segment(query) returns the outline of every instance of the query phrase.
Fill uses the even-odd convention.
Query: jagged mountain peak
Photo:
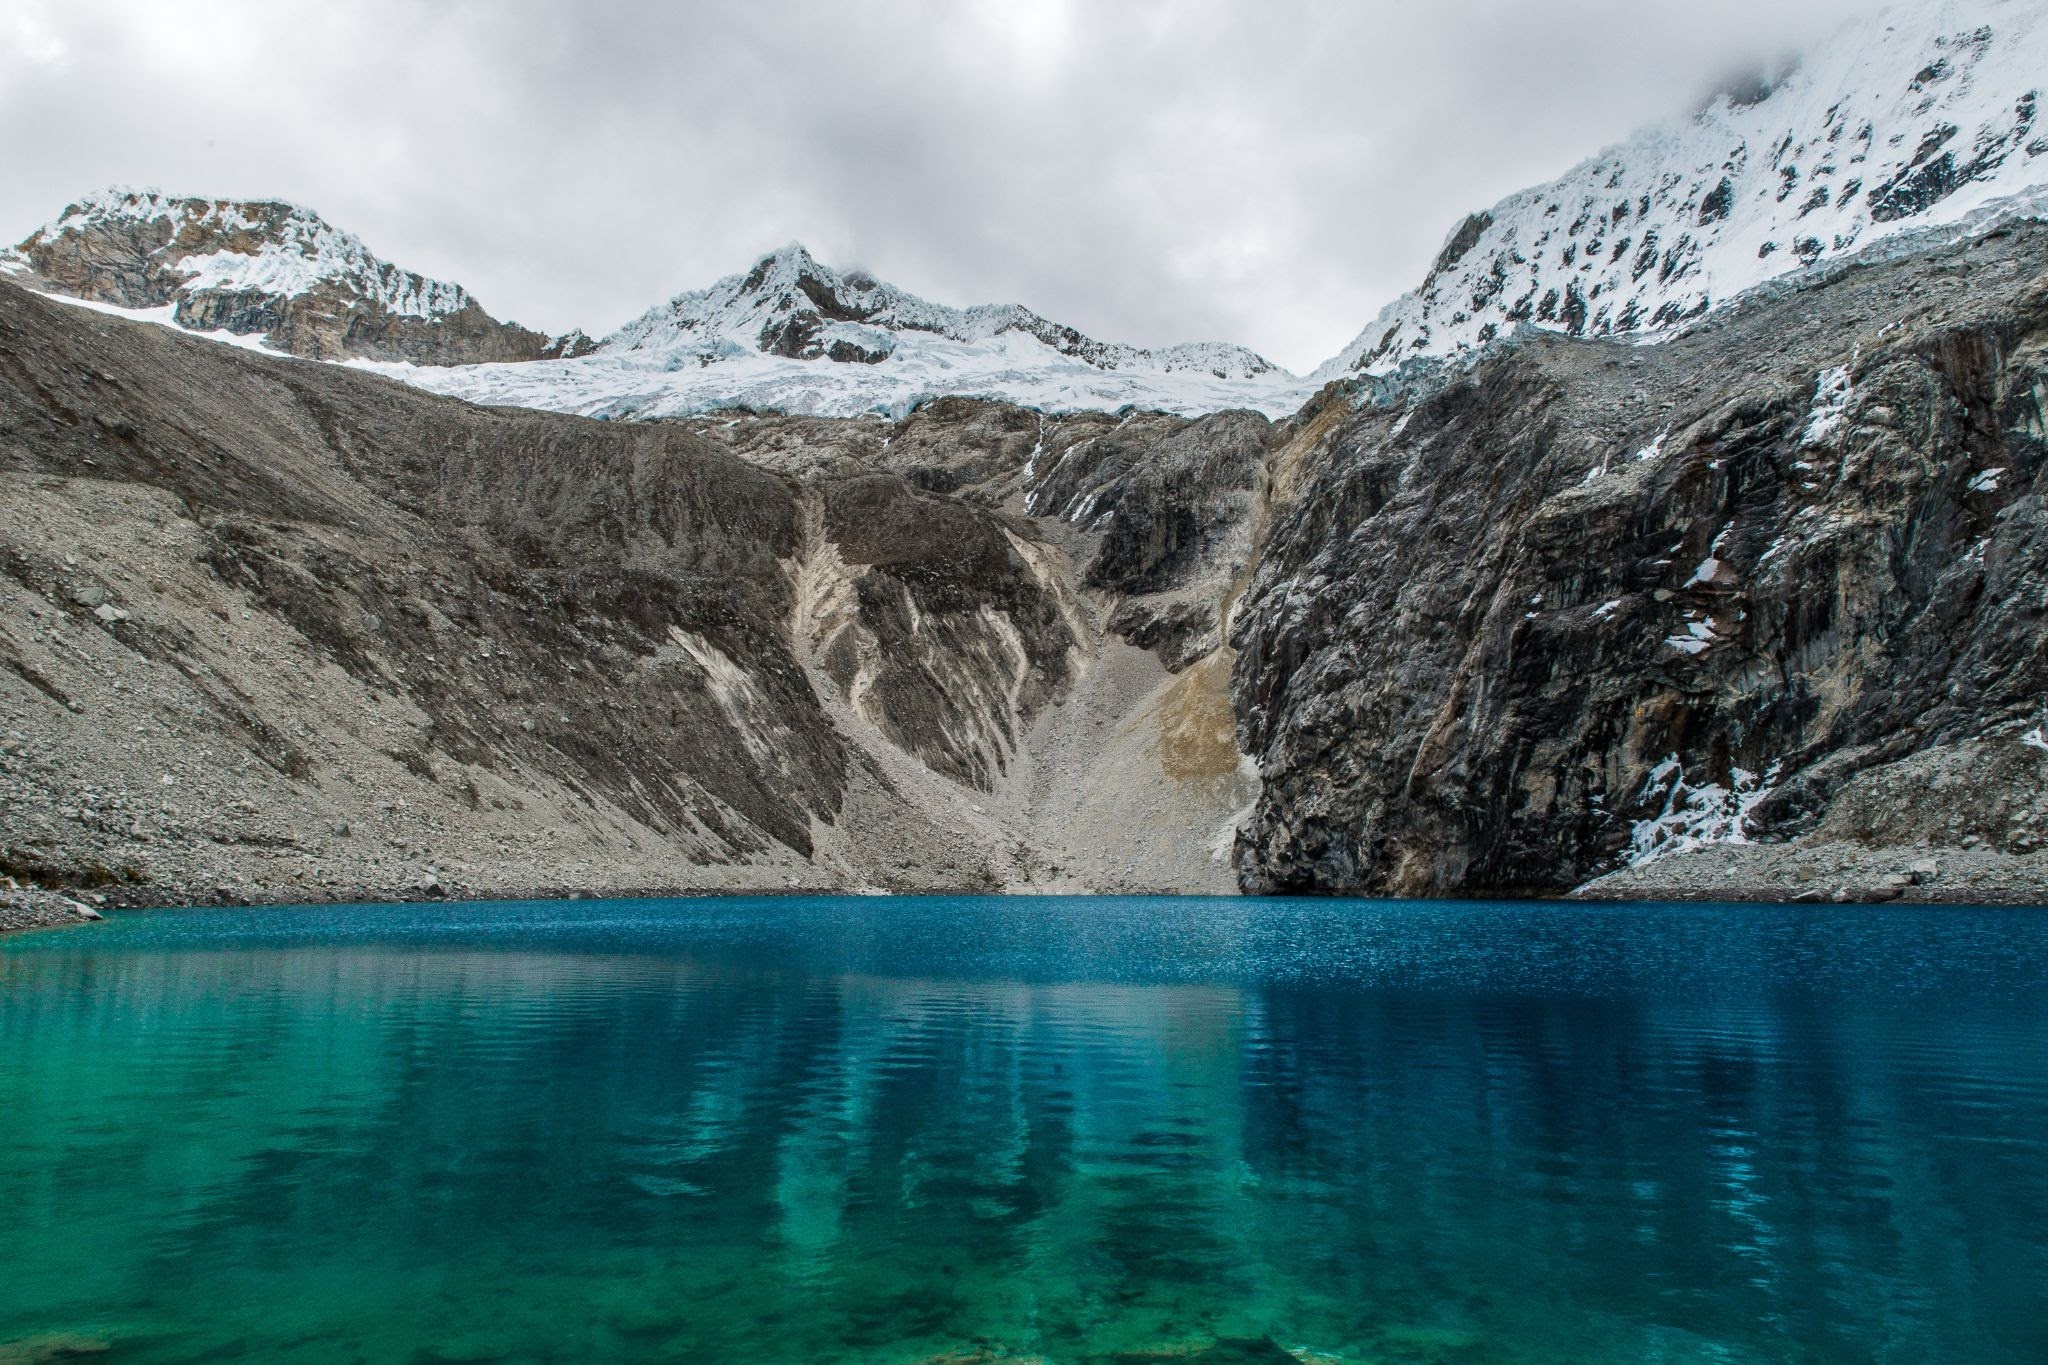
[[[318,359],[365,358],[439,364],[576,354],[590,345],[585,337],[551,338],[492,318],[463,286],[403,269],[380,258],[356,235],[334,226],[313,209],[285,200],[174,196],[155,189],[116,186],[84,196],[0,257],[0,267],[37,288],[126,309],[171,311],[171,321],[193,330],[261,337],[273,349]]]
[[[1102,342],[1017,304],[956,307],[930,302],[860,270],[841,271],[822,263],[800,242],[791,242],[758,258],[749,270],[724,277],[706,289],[682,293],[606,338],[604,349],[650,351],[692,356],[707,364],[751,353],[794,359],[879,364],[895,356],[909,333],[977,346],[1014,334],[1101,371],[1203,371],[1223,379],[1249,379],[1284,372],[1244,347],[1201,343],[1154,349]]]
[[[1359,370],[1386,374],[1412,358],[1468,354],[1522,324],[1590,335],[1651,335],[1672,330],[1762,283],[1910,231],[1971,225],[2015,206],[2048,181],[2048,126],[2041,122],[2041,87],[2048,82],[2048,15],[2032,0],[1947,0],[1938,4],[1901,4],[1872,15],[1772,73],[1726,86],[1694,112],[1646,130],[1577,166],[1556,181],[1520,192],[1454,228],[1421,288],[1391,304],[1350,346],[1315,372],[1324,379]]]
[[[286,200],[210,198],[168,195],[159,190],[116,186],[83,197],[14,248],[16,258],[32,264],[39,253],[59,252],[94,233],[115,232],[134,237],[146,252],[164,256],[165,273],[183,274],[187,291],[221,288],[291,296],[328,284],[396,313],[429,319],[459,312],[475,302],[460,285],[419,275],[382,261],[355,235],[332,225],[313,209]]]

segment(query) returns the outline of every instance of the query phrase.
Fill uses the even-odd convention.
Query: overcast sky
[[[789,239],[942,303],[1020,302],[1103,339],[1147,344],[1229,339],[1302,371],[1332,354],[1419,276],[1461,215],[1558,173],[1644,123],[1687,108],[1731,70],[1822,38],[1867,4],[1852,0],[923,0],[647,4],[608,0],[448,3],[118,0],[0,0],[0,236],[16,241],[84,191],[118,182],[192,194],[287,198],[310,205],[396,263],[465,284],[497,315],[549,330],[606,331],[681,289],[701,287]]]

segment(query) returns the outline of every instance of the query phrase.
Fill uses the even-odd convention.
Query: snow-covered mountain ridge
[[[556,339],[492,318],[463,287],[394,266],[376,256],[359,238],[330,224],[312,210],[283,201],[175,197],[153,190],[114,188],[86,196],[15,246],[0,252],[0,272],[51,293],[130,310],[171,310],[171,322],[187,330],[261,337],[273,349],[318,360],[360,358],[442,364],[574,354],[588,345],[578,334]]]
[[[801,245],[791,244],[705,289],[682,293],[605,338],[592,353],[572,360],[440,370],[392,364],[373,367],[430,390],[485,403],[545,408],[611,418],[678,416],[727,409],[771,410],[820,416],[901,415],[936,397],[967,396],[1001,399],[1048,411],[1114,410],[1126,407],[1189,414],[1247,407],[1280,416],[1297,408],[1313,387],[1241,346],[1194,343],[1151,350],[1097,340],[1015,304],[959,308],[933,303],[860,272],[841,272],[821,264]]]
[[[2035,0],[1945,0],[1892,7],[1856,25],[1773,79],[1723,92],[1691,117],[1651,129],[1594,157],[1552,183],[1527,189],[1467,219],[1452,233],[1422,287],[1391,304],[1350,346],[1314,373],[1323,380],[1356,371],[1387,374],[1409,359],[1467,354],[1522,324],[1581,334],[1654,337],[1788,272],[1857,253],[1898,234],[1961,222],[2048,181],[2048,124],[2042,124],[2040,86],[2048,80],[2048,16]]]
[[[1189,414],[1248,407],[1279,416],[1298,407],[1313,387],[1239,345],[1201,343],[1150,349],[1100,341],[1016,304],[957,308],[931,302],[862,273],[833,271],[795,243],[762,257],[750,269],[670,299],[596,344],[579,331],[553,338],[493,319],[463,287],[393,266],[307,208],[281,201],[234,201],[113,188],[84,198],[0,257],[0,274],[46,293],[218,339],[232,337],[273,351],[370,368],[431,391],[476,401],[614,418],[657,417],[742,408],[834,416],[904,413],[937,396],[1000,398],[1049,411],[1144,409]]]

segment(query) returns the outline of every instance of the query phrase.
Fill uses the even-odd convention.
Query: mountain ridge
[[[861,271],[839,271],[820,263],[802,244],[792,242],[702,289],[678,293],[601,340],[588,353],[556,364],[483,366],[441,374],[390,366],[383,372],[444,394],[494,404],[539,407],[609,418],[679,417],[726,409],[771,410],[814,416],[901,415],[939,397],[969,397],[1013,401],[1045,411],[1116,410],[1125,406],[1190,415],[1245,407],[1283,416],[1306,398],[1312,386],[1247,348],[1226,343],[1188,343],[1151,349],[1098,340],[1016,303],[956,307],[932,302]]]
[[[170,309],[167,320],[187,331],[261,337],[271,349],[316,360],[376,359],[435,365],[570,355],[589,346],[579,332],[555,338],[492,317],[463,286],[403,269],[378,257],[354,234],[335,227],[313,210],[285,200],[171,196],[156,190],[113,187],[86,195],[13,247],[0,251],[0,272],[44,291],[134,311]]]
[[[311,210],[284,200],[231,200],[116,188],[89,194],[0,256],[0,274],[42,292],[223,340],[254,337],[274,352],[368,367],[434,392],[481,402],[613,418],[682,416],[737,407],[829,416],[896,415],[943,396],[1013,400],[1048,411],[1146,409],[1191,414],[1243,407],[1281,416],[1307,398],[1308,384],[1241,345],[1203,341],[1149,349],[1096,339],[1019,304],[937,304],[861,271],[837,271],[793,241],[703,288],[675,294],[600,340],[577,330],[552,338],[490,317],[463,286],[394,267]]]

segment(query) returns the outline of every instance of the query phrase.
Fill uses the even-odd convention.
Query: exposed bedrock
[[[1730,842],[1821,838],[2031,852],[2038,764],[1985,760],[1981,801],[1885,778],[1962,744],[2017,756],[2048,691],[2048,513],[2042,504],[2048,235],[2032,225],[1961,248],[1841,272],[1814,288],[1759,297],[1673,342],[1646,348],[1529,334],[1410,402],[1356,409],[1334,389],[1277,432],[1266,480],[1272,531],[1234,624],[1236,714],[1265,782],[1236,854],[1250,889],[1420,893],[1557,892],[1661,852],[1695,860]]]

